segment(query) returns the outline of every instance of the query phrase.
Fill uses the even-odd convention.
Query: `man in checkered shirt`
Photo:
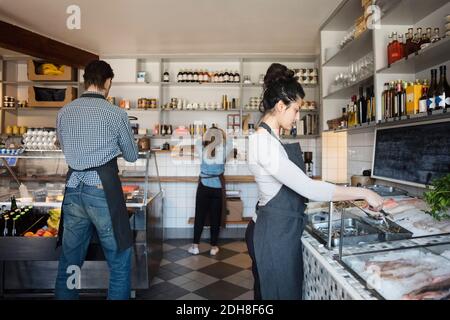
[[[138,150],[126,111],[111,104],[104,98],[108,96],[114,74],[109,64],[103,61],[93,61],[85,67],[84,79],[86,91],[81,97],[68,104],[57,115],[57,134],[67,163],[70,168],[63,205],[62,242],[62,248],[55,288],[56,299],[78,299],[78,289],[70,286],[68,270],[72,266],[82,267],[94,228],[97,233],[110,270],[110,279],[108,299],[128,299],[130,294],[131,244],[131,231],[127,217],[122,219],[118,225],[112,212],[123,203],[123,207],[126,211],[123,195],[121,200],[116,199],[121,197],[117,190],[122,193],[118,176],[116,158],[121,155],[126,161],[135,162],[138,157]],[[111,188],[110,184],[114,184],[115,194],[111,195]],[[114,204],[114,200],[119,201],[119,206]]]

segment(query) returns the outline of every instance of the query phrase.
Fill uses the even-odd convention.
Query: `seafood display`
[[[450,300],[450,274],[445,276],[434,278],[431,283],[424,286],[411,292],[403,297],[406,300]]]
[[[446,258],[443,254],[438,254],[424,248],[414,248],[410,249],[404,249],[386,252],[368,253],[343,257],[343,261],[347,267],[351,269],[359,275],[366,283],[368,287],[375,290],[383,297],[390,300],[409,299],[446,299],[450,293],[450,260]]]

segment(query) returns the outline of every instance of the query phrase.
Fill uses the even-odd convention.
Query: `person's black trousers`
[[[202,232],[205,225],[206,217],[209,217],[210,224],[211,240],[210,242],[213,247],[217,245],[220,228],[222,209],[222,189],[218,188],[212,188],[204,186],[202,183],[199,183],[196,195],[196,207],[195,211],[194,234],[194,243],[199,244]]]
[[[251,220],[248,225],[246,230],[245,237],[249,255],[250,255],[252,262],[252,271],[254,279],[254,300],[262,300],[260,288],[260,284],[257,267],[255,255],[253,237],[255,225],[255,221]]]

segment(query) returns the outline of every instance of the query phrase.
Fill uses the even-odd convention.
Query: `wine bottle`
[[[427,96],[427,112],[430,113],[434,110],[436,109],[436,103],[435,103],[437,84],[436,86],[437,78],[437,69],[432,69],[431,72],[431,81]]]
[[[440,67],[440,80],[435,92],[435,101],[436,109],[444,109],[449,107],[450,105],[450,90],[449,85],[447,81],[446,74],[446,66],[444,65]]]

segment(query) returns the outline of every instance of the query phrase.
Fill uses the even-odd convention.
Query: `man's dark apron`
[[[73,172],[77,172],[96,171],[100,178],[103,188],[111,217],[114,236],[116,240],[119,252],[121,252],[131,247],[133,243],[133,234],[131,229],[124,195],[122,189],[117,162],[117,158],[115,158],[102,166],[80,170],[75,170],[69,167],[67,175],[66,182],[69,181],[70,177]],[[64,214],[62,210],[60,225],[59,227],[58,246],[62,245],[63,233],[63,222]],[[101,94],[83,94],[82,97],[105,99]],[[66,186],[65,192],[67,192],[67,188]]]
[[[260,281],[261,295],[264,300],[302,300],[303,270],[302,247],[301,238],[305,224],[306,218],[304,214],[306,199],[289,188],[283,185],[279,192],[264,206],[257,206],[257,219],[254,232],[254,238],[255,254]],[[280,141],[287,153],[290,160],[298,166],[304,172],[305,166],[302,156],[300,144],[284,144]],[[259,125],[279,140],[272,132],[271,128],[266,123]]]
[[[225,229],[226,223],[226,217],[227,213],[226,202],[226,187],[224,175],[223,173],[219,175],[213,175],[201,173],[200,177],[199,178],[198,187],[200,187],[201,181],[201,179],[206,179],[219,178],[219,179],[221,183],[221,187],[222,199],[221,197],[222,205],[222,209],[220,222],[220,226]],[[208,214],[205,218],[205,226],[210,226],[211,224],[209,215]]]

